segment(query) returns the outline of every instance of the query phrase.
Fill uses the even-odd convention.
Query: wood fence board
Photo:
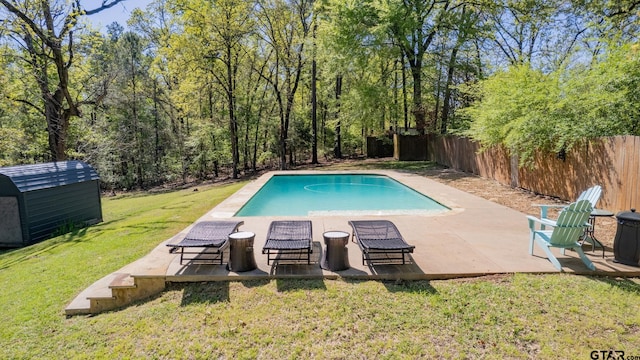
[[[633,150],[629,148],[629,143],[626,138],[622,138],[622,142],[620,147],[622,151],[620,151],[621,156],[619,169],[621,170],[621,175],[618,180],[618,188],[621,190],[617,192],[617,203],[623,208],[629,208],[626,199],[627,197],[623,190],[626,186],[626,175],[628,174],[630,165],[630,152]]]
[[[628,208],[628,197],[624,192],[626,187],[627,179],[627,175],[629,171],[630,166],[632,149],[627,138],[622,138],[622,152],[623,156],[621,159],[621,175],[619,178],[619,187],[620,191],[617,192],[617,202],[624,208]]]
[[[628,189],[625,193],[628,195],[626,200],[628,205],[627,209],[634,208],[638,205],[637,198],[638,200],[638,182],[637,175],[640,168],[640,138],[628,136],[629,144],[629,151],[627,155],[630,161],[627,173],[625,174],[624,187]]]
[[[539,153],[535,155],[533,168],[518,167],[505,148],[497,147],[480,151],[480,145],[470,139],[452,136],[428,136],[429,159],[443,165],[494,180],[509,186],[517,186],[537,193],[556,197],[569,201],[573,200],[585,189],[597,184],[603,186],[603,195],[597,207],[616,211],[627,210],[633,207],[640,208],[640,189],[638,185],[640,174],[640,136],[623,136],[607,137],[590,140],[576,146],[572,151],[568,151],[564,160],[551,153]]]
[[[634,162],[629,174],[628,181],[628,186],[632,187],[632,192],[630,198],[630,207],[636,208],[640,203],[639,201],[640,199],[638,179],[638,174],[640,171],[640,137],[634,137],[634,147],[633,154]]]

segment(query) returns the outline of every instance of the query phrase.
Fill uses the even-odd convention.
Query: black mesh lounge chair
[[[360,221],[348,221],[353,230],[352,241],[357,242],[362,252],[362,256],[363,266],[367,260],[372,265],[375,263],[390,263],[400,261],[405,265],[405,254],[413,252],[414,246],[410,245],[405,241],[395,225],[391,222],[386,220],[364,220]]]
[[[271,222],[267,236],[266,242],[261,253],[268,255],[267,264],[274,260],[281,261],[295,261],[306,260],[309,265],[313,247],[312,244],[312,225],[311,221],[303,220],[295,221],[275,221]]]
[[[186,260],[191,261],[218,263],[222,264],[224,251],[228,246],[228,235],[238,230],[244,221],[204,221],[195,224],[193,227],[181,241],[177,243],[170,243],[166,246],[173,248],[169,251],[173,252],[180,249],[180,265]],[[194,255],[190,257],[185,257],[185,255]],[[191,251],[196,249],[200,249],[200,251]]]

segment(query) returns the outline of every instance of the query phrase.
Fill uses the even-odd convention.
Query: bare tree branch
[[[101,6],[97,8],[90,10],[85,10],[84,13],[86,15],[92,15],[114,6],[126,0],[103,0]],[[79,3],[79,0],[76,0],[77,3]]]
[[[44,116],[45,114],[41,108],[41,107],[34,104],[27,100],[23,99],[13,98],[9,96],[5,96],[8,100],[20,103],[27,105],[35,110],[39,113]]]

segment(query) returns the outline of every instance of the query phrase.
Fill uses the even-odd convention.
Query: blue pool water
[[[386,176],[380,175],[357,174],[321,175],[274,175],[234,216],[298,216],[321,215],[370,215],[435,213],[449,210],[447,207]]]

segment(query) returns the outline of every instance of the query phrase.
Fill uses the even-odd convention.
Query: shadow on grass
[[[105,233],[117,231],[122,232],[126,232],[139,235],[167,228],[174,223],[183,223],[185,227],[189,225],[189,222],[177,221],[155,221],[119,227],[107,227],[108,223],[101,223],[86,227],[77,228],[65,234],[43,240],[31,245],[20,248],[1,249],[0,254],[0,270],[6,269],[38,256],[52,251],[63,245],[79,245],[90,241],[105,235]]]
[[[627,278],[616,278],[601,276],[596,277],[591,277],[592,279],[603,282],[609,285],[620,289],[626,292],[638,295],[640,294],[640,282],[633,281]]]
[[[6,269],[42,254],[52,251],[62,245],[69,244],[78,244],[87,240],[87,232],[90,227],[84,227],[75,229],[68,233],[40,241],[34,244],[19,248],[3,249],[0,253],[0,270]]]
[[[181,306],[185,306],[193,304],[210,304],[229,301],[229,282],[226,281],[222,282],[191,283],[185,284],[173,284],[168,287],[169,290],[177,290],[182,289],[183,294],[181,304]]]
[[[428,280],[406,280],[402,279],[394,280],[360,279],[351,279],[345,278],[344,281],[349,284],[356,285],[366,282],[376,281],[382,284],[386,288],[388,292],[394,293],[401,292],[431,295],[435,295],[439,292],[432,286]]]
[[[277,292],[284,292],[302,290],[326,290],[326,286],[323,279],[276,279]]]
[[[428,280],[402,280],[404,279],[393,280],[360,279],[351,279],[345,278],[344,281],[349,284],[356,285],[367,282],[375,281],[381,283],[386,288],[388,292],[395,293],[402,292],[429,295],[435,295],[439,292],[432,286]]]
[[[271,279],[260,279],[258,280],[246,280],[238,281],[246,288],[253,288],[262,287],[268,285],[271,281]]]
[[[386,280],[381,282],[390,293],[402,292],[429,295],[434,295],[439,292],[432,286],[428,280],[406,280],[386,281]]]

